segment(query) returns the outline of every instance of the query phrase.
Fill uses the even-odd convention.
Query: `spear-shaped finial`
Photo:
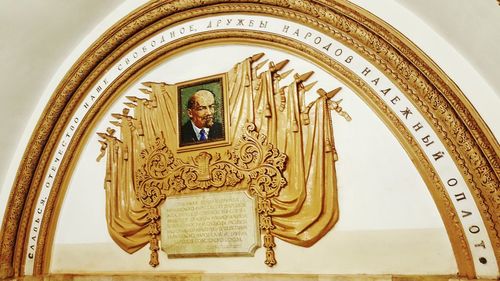
[[[265,55],[264,53],[258,53],[256,54],[255,54],[250,57],[250,61],[252,62],[256,62],[257,61]]]
[[[322,97],[325,97],[328,101],[328,109],[333,110],[343,117],[348,121],[351,121],[352,119],[349,114],[345,111],[343,109],[340,105],[342,101],[342,99],[341,99],[337,101],[332,100],[332,98],[343,88],[339,87],[327,93],[326,91],[321,88],[316,92]]]
[[[137,102],[139,99],[137,97],[133,96],[126,96],[127,99],[133,102]]]
[[[107,139],[105,138],[110,136],[112,137],[116,131],[115,129],[109,127],[106,129],[106,133],[101,132],[97,132],[97,135],[104,139]]]
[[[98,132],[97,131],[97,135],[102,138],[104,139],[107,135],[106,133]]]
[[[324,97],[328,94],[327,93],[323,88],[321,88],[317,90],[317,94],[321,95],[320,96],[320,97]]]
[[[123,108],[121,115],[120,113],[112,113],[111,116],[117,119],[121,119],[125,117],[129,117],[128,114],[130,110],[129,108]]]
[[[269,60],[267,58],[266,60],[258,64],[255,68],[255,70],[258,70],[264,66]]]
[[[313,87],[314,87],[315,83],[316,85],[318,81],[315,81],[307,85],[303,86],[304,93],[308,91]]]
[[[337,88],[329,92],[327,92],[323,89],[322,88],[318,89],[317,93],[322,97],[327,97],[325,98],[330,99],[334,97],[342,88],[340,87]]]
[[[293,72],[293,69],[287,71],[286,72],[280,73],[278,75],[278,79],[281,80],[285,79],[289,74]]]
[[[289,62],[289,60],[287,59],[275,64],[272,61],[269,68],[272,73],[276,72],[284,68]]]
[[[326,94],[326,97],[329,99],[333,98],[342,88],[343,87],[339,87],[331,91]]]
[[[301,75],[297,74],[294,75],[294,77],[297,83],[301,83],[304,82],[311,77],[314,73],[314,71],[310,71],[310,72],[305,73]]]
[[[151,95],[152,93],[153,92],[147,89],[141,88],[139,90],[143,93],[147,95]]]

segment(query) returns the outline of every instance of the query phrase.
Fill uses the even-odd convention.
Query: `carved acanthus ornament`
[[[498,144],[473,107],[466,102],[460,89],[426,56],[406,38],[374,16],[345,1],[279,1],[275,0],[253,1],[174,1],[153,1],[132,13],[103,34],[82,56],[68,72],[55,91],[35,129],[19,167],[11,196],[7,205],[1,236],[2,244],[0,271],[3,278],[23,276],[25,272],[24,261],[28,247],[27,243],[30,227],[29,218],[36,208],[36,196],[43,187],[43,172],[50,167],[50,156],[56,152],[64,125],[70,122],[71,115],[83,100],[99,77],[103,76],[125,52],[148,37],[173,24],[197,17],[221,13],[240,12],[256,14],[262,13],[291,19],[329,34],[373,63],[395,82],[402,90],[433,123],[433,127],[443,140],[467,179],[487,228],[498,260],[500,245],[500,232],[498,195],[499,155],[496,149]],[[373,102],[370,106],[384,115],[400,135],[400,142],[408,141],[416,158],[425,172],[423,176],[440,211],[456,256],[460,276],[476,277],[470,249],[459,219],[459,210],[455,210],[437,175],[416,143],[398,120],[379,99],[371,96],[368,86],[355,75],[308,46],[267,34],[256,34],[237,32],[231,36],[225,31],[193,36],[177,41],[134,65],[111,86],[91,109],[68,148],[67,154],[75,156],[84,144],[86,129],[106,106],[107,101],[115,96],[117,90],[126,83],[135,72],[167,53],[185,46],[211,40],[224,40],[228,38],[247,38],[269,42],[283,42],[279,45],[306,54],[347,80],[357,85],[361,96],[367,96]],[[51,234],[57,223],[57,214],[66,190],[62,180],[57,180],[48,199],[36,251],[34,274],[49,274],[52,244]],[[122,142],[109,131],[101,143],[108,156],[124,149]],[[64,157],[57,179],[67,177],[71,171],[72,157]],[[286,98],[285,92],[280,89],[279,97]],[[132,247],[126,251],[133,252],[136,248]],[[153,98],[148,102],[156,103]]]
[[[280,152],[269,143],[264,135],[258,133],[254,124],[248,124],[244,133],[236,146],[232,148],[223,156],[218,153],[213,154],[202,152],[186,161],[174,157],[173,153],[166,145],[163,137],[157,138],[153,146],[142,151],[136,178],[137,197],[149,213],[150,241],[150,247],[152,251],[150,264],[154,266],[158,265],[158,236],[160,232],[159,215],[158,206],[169,196],[202,191],[231,189],[243,182],[239,189],[247,187],[250,193],[258,199],[258,212],[260,216],[260,227],[265,234],[264,239],[264,245],[267,249],[266,264],[273,266],[276,262],[274,255],[274,238],[269,231],[274,228],[270,215],[273,209],[269,198],[277,196],[286,183],[283,173],[286,162],[286,155]]]
[[[114,241],[127,252],[132,253],[150,243],[151,255],[150,264],[156,267],[159,263],[158,254],[161,229],[159,207],[168,197],[195,192],[208,192],[230,190],[246,190],[257,200],[256,211],[266,253],[265,265],[272,266],[276,264],[275,250],[275,237],[300,246],[311,246],[332,228],[338,217],[335,168],[334,164],[337,159],[330,111],[336,112],[349,121],[350,117],[340,106],[341,100],[332,100],[341,88],[327,92],[320,88],[314,100],[306,104],[305,95],[317,83],[304,84],[314,73],[295,74],[288,85],[281,87],[280,84],[292,71],[279,72],[288,64],[288,60],[277,63],[259,60],[264,56],[261,52],[237,64],[227,73],[172,85],[164,83],[148,82],[142,84],[147,87],[140,90],[150,98],[129,97],[125,105],[134,109],[134,115],[129,115],[129,109],[124,109],[121,114],[111,114],[116,120],[110,122],[120,128],[121,138],[115,138],[113,128],[106,133],[98,133],[102,137],[100,160],[108,151],[106,181],[108,209],[108,228]],[[225,128],[225,137],[215,142],[184,143],[184,123],[182,116],[184,100],[183,93],[192,87],[198,87],[200,82],[206,88],[215,83],[224,89],[221,99],[222,111],[228,113],[223,124],[231,124]],[[131,214],[125,220],[116,214]],[[225,104],[223,100],[232,101]]]

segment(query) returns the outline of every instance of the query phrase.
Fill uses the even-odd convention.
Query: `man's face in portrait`
[[[188,108],[187,112],[189,117],[196,127],[201,128],[210,128],[214,124],[214,120],[215,104],[214,95],[210,91],[206,90],[199,90],[191,97],[188,103]]]

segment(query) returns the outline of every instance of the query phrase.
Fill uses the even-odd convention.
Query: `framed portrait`
[[[228,134],[226,84],[226,78],[224,74],[211,76],[183,82],[178,84],[177,91],[178,127],[178,151],[196,150],[205,148],[225,145],[229,143],[228,138]]]

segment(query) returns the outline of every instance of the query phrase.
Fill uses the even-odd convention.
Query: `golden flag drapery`
[[[278,78],[272,70],[267,70],[261,74],[258,80],[260,85],[257,90],[255,102],[255,122],[259,131],[268,136],[271,142],[288,156],[287,168],[284,172],[289,184],[281,191],[278,197],[272,199],[272,204],[275,210],[272,214],[272,219],[276,228],[272,231],[275,236],[290,243],[302,246],[310,246],[320,239],[326,232],[332,228],[338,218],[338,210],[334,150],[331,146],[332,135],[327,134],[330,130],[330,115],[327,107],[328,97],[319,97],[306,108],[305,103],[305,86],[298,75],[292,83],[283,89],[281,94],[275,85]],[[307,118],[302,117],[307,114]]]
[[[278,73],[288,61],[278,64],[270,63],[268,69],[257,74],[264,63],[255,62],[263,55],[256,55],[237,64],[225,74],[228,86],[226,90],[229,129],[227,133],[231,142],[243,137],[247,124],[254,124],[257,132],[266,136],[266,141],[287,156],[284,174],[286,185],[277,196],[270,198],[271,210],[269,214],[272,224],[270,235],[300,246],[311,246],[332,228],[338,218],[338,210],[335,165],[336,153],[333,143],[333,131],[330,114],[331,96],[323,94],[309,104],[305,105],[305,94],[311,85],[303,85],[312,73],[296,75],[291,83],[280,89],[280,83],[290,72]],[[125,104],[134,110],[131,117],[128,107],[120,114],[112,114],[118,120],[110,122],[120,128],[120,138],[115,137],[113,129],[108,128],[107,133],[98,133],[102,138],[102,158],[106,152],[106,214],[109,233],[115,242],[128,253],[133,253],[149,243],[152,253],[150,264],[154,266],[158,264],[159,217],[159,206],[170,192],[157,192],[150,190],[140,190],[137,181],[142,176],[140,170],[144,155],[154,147],[159,148],[159,139],[163,140],[161,148],[166,153],[174,154],[178,139],[177,128],[177,86],[163,83],[145,82],[146,89],[141,89],[149,98],[126,97],[131,101]],[[168,182],[159,182],[160,190],[169,190]],[[159,153],[157,163],[164,161]],[[244,185],[235,181],[235,185]]]
[[[177,87],[161,83],[145,83],[152,88],[148,92],[150,99],[141,99],[134,97],[128,97],[134,103],[128,103],[134,110],[134,116],[128,115],[129,110],[125,108],[122,114],[113,114],[118,121],[111,122],[120,128],[120,139],[115,138],[113,129],[108,129],[106,134],[99,133],[106,143],[107,154],[105,188],[106,192],[106,214],[108,230],[113,240],[124,250],[129,253],[134,253],[150,242],[151,234],[156,231],[150,227],[151,213],[137,197],[138,192],[135,183],[137,167],[142,151],[155,143],[158,135],[174,131],[175,117],[174,96],[163,93],[175,93]],[[175,139],[170,139],[169,145],[174,145]]]

